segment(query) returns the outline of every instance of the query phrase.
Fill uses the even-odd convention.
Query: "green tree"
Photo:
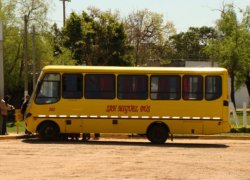
[[[51,50],[47,48],[50,47],[49,42],[46,38],[45,33],[43,33],[46,29],[48,23],[47,22],[46,14],[48,9],[48,1],[32,0],[12,0],[8,1],[0,1],[0,17],[3,21],[4,30],[4,67],[5,83],[5,92],[13,94],[21,93],[23,86],[23,64],[24,66],[23,57],[23,35],[24,23],[23,14],[28,15],[28,29],[30,33],[31,25],[35,25],[37,30],[36,39],[36,59],[37,71],[39,72],[44,64],[44,62],[48,62],[52,55]],[[32,39],[30,35],[28,35],[28,65],[28,69],[32,69]],[[29,70],[28,74],[32,73]],[[31,75],[29,78],[31,79]]]
[[[241,11],[243,14],[242,23],[241,23],[244,30],[243,32],[244,42],[244,52],[241,54],[244,54],[245,57],[244,58],[246,63],[244,64],[246,65],[244,69],[244,71],[240,71],[239,76],[239,80],[237,84],[237,87],[241,86],[242,83],[245,83],[246,86],[248,91],[249,97],[250,95],[250,52],[249,54],[250,50],[250,6],[247,6],[245,10],[241,10]]]
[[[231,95],[230,93],[231,101],[235,104],[235,95],[234,97],[236,87],[235,82],[238,86],[243,84],[241,82],[247,82],[249,69],[250,60],[249,51],[250,47],[249,38],[250,40],[249,28],[247,28],[247,24],[245,22],[246,14],[245,17],[242,21],[239,21],[233,5],[229,4],[224,6],[223,10],[221,10],[221,18],[217,21],[216,25],[216,29],[218,34],[218,38],[214,39],[209,42],[209,46],[207,48],[207,52],[210,54],[211,58],[217,60],[220,66],[224,67],[227,69],[231,79]],[[248,9],[248,17],[249,15],[249,7]]]
[[[66,25],[63,30],[63,34],[65,41],[64,45],[67,48],[71,51],[72,55],[72,58],[76,60],[78,64],[83,64],[83,56],[84,46],[82,29],[81,28],[82,20],[81,16],[73,12],[70,16],[66,21]]]
[[[170,37],[171,47],[172,45],[173,50],[174,50],[172,55],[171,53],[171,58],[174,59],[180,60],[181,59],[186,60],[201,61],[205,61],[209,58],[207,54],[205,53],[204,49],[207,45],[209,39],[212,39],[216,37],[215,29],[211,27],[209,27],[203,26],[205,27],[198,28],[194,27],[190,27],[187,32],[181,32],[177,34]]]
[[[76,61],[72,59],[70,50],[69,49],[64,47],[64,37],[62,32],[57,26],[57,24],[53,24],[51,28],[50,32],[47,33],[47,36],[46,36],[49,42],[47,43],[49,44],[53,47],[50,48],[53,50],[53,59],[48,63],[50,64],[52,64],[57,65],[55,64],[62,65],[75,65],[76,63]]]
[[[13,89],[18,88],[20,78],[19,77],[19,70],[20,64],[21,66],[19,59],[20,61],[22,50],[22,37],[20,36],[20,32],[19,27],[17,23],[18,22],[16,16],[15,11],[17,7],[16,6],[16,2],[17,1],[14,0],[10,1],[0,1],[0,18],[3,22],[4,45],[3,49],[4,53],[4,70],[5,88],[5,92],[7,93],[11,91]]]
[[[73,12],[66,21],[66,25],[63,30],[63,33],[65,41],[65,46],[71,51],[73,59],[75,59],[78,64],[97,65],[131,65],[131,58],[129,55],[129,48],[126,44],[126,36],[123,24],[119,22],[117,15],[110,12],[103,12],[98,9],[92,8],[88,8],[89,13],[83,12],[81,16]]]

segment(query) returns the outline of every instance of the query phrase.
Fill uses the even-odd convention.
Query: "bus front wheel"
[[[150,142],[154,144],[164,144],[167,139],[169,136],[169,132],[167,128],[167,127],[162,124],[155,124],[151,126],[150,126],[147,132],[147,137]]]
[[[56,140],[59,136],[59,130],[57,126],[54,123],[48,122],[45,123],[41,125],[41,128],[40,126],[38,133],[39,131],[39,136],[41,139],[48,140]]]

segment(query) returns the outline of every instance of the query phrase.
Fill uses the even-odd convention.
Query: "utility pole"
[[[32,28],[33,32],[32,33],[32,58],[33,64],[32,62],[33,66],[32,64],[33,78],[33,91],[34,91],[36,83],[36,50],[35,35],[35,27],[33,24]]]
[[[27,94],[28,96],[28,42],[27,37],[28,39],[27,35],[28,37],[28,17],[26,14],[24,17],[24,98]]]
[[[59,0],[63,2],[63,26],[65,26],[66,13],[65,12],[65,3],[66,1],[69,2],[71,1],[69,0]]]
[[[3,57],[3,27],[1,19],[0,22],[0,99],[4,97],[4,72]]]

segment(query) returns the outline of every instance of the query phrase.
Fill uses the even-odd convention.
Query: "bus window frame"
[[[84,79],[84,75],[81,73],[63,73],[61,76],[61,87],[62,85],[61,90],[61,98],[66,99],[82,99],[84,95],[83,96],[84,92],[84,81],[83,83]],[[81,92],[80,92],[81,94],[82,95],[76,98],[65,98],[63,94],[64,94],[63,87],[63,83],[64,83],[63,81],[64,75],[81,75],[82,80],[81,83]],[[77,93],[74,91],[72,91],[72,93]]]
[[[149,88],[149,78],[148,74],[118,74],[117,78],[117,82],[116,87],[117,87],[117,91],[116,95],[117,99],[122,100],[145,100],[149,99],[149,93],[150,95]],[[124,92],[125,91],[120,92],[119,90],[120,90],[119,78],[123,76],[131,76],[129,77],[138,76],[145,77],[146,79],[145,83],[146,81],[145,89],[146,87],[146,89],[144,93],[146,93],[146,94],[145,98],[137,98],[138,96],[135,98],[122,98],[120,97],[120,93]],[[132,94],[136,95],[139,93],[134,94],[134,91],[133,93],[129,93]]]
[[[213,101],[218,99],[221,98],[222,94],[223,94],[222,91],[223,85],[222,84],[223,80],[222,82],[222,77],[219,75],[208,75],[206,76],[205,77],[205,93],[204,97],[206,101]],[[207,78],[209,78],[210,77],[218,77],[220,80],[220,93],[219,91],[220,94],[214,98],[210,99],[207,98]],[[212,94],[218,94],[216,93],[209,93]]]
[[[168,74],[170,75],[164,74],[154,74],[156,75],[151,75],[150,78],[150,85],[149,83],[150,89],[150,99],[153,100],[167,100],[165,101],[174,100],[180,100],[182,97],[182,93],[181,89],[182,85],[182,79],[180,75],[174,74]],[[177,77],[179,81],[178,83],[179,85],[178,84],[179,91],[173,92],[176,93],[177,98],[159,98],[153,99],[152,97],[152,93],[158,94],[160,92],[158,91],[156,92],[152,92],[152,77],[160,77],[158,76],[173,77]],[[166,92],[169,94],[172,92]]]
[[[35,104],[44,105],[49,104],[53,104],[59,102],[61,98],[61,74],[59,73],[45,73],[41,79],[38,83],[38,86],[36,90],[35,97],[35,101],[34,99]],[[41,88],[43,84],[43,82],[57,82],[58,86],[58,90],[57,91],[58,97],[46,97],[45,95],[44,99],[47,98],[53,98],[57,99],[56,98],[58,99],[56,101],[48,102],[42,102],[42,103],[37,101],[37,98],[42,98],[37,96],[39,95],[39,94],[41,90]],[[49,75],[50,74],[59,75],[59,81],[53,80],[48,81],[47,79],[46,81],[43,79],[47,76],[45,75]]]
[[[202,101],[204,98],[204,79],[202,75],[192,74],[186,74],[182,76],[182,99],[185,101]],[[185,77],[196,77],[201,78],[201,90],[197,92],[200,92],[201,95],[200,96],[200,98],[185,98],[185,88],[184,81]],[[189,92],[188,90],[187,94],[191,94],[190,93],[194,94],[198,96],[199,94],[200,93],[193,92]]]
[[[108,100],[115,99],[116,97],[116,76],[115,74],[107,73],[109,74],[103,73],[104,74],[92,73],[86,73],[84,76],[83,81],[84,79],[84,86],[83,90],[84,98],[87,99],[92,100],[90,99],[99,100],[97,99],[104,100]],[[109,93],[113,93],[112,96],[112,98],[103,98],[99,97],[91,98],[88,96],[86,96],[86,86],[87,88],[86,82],[87,84],[86,78],[89,78],[87,77],[91,75],[104,76],[106,76],[104,75],[111,76],[113,79],[113,91]],[[96,91],[99,93],[102,91]]]

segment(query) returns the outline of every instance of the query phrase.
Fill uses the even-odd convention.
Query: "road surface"
[[[97,141],[82,142],[78,141],[44,142],[37,139],[26,139],[4,140],[0,140],[0,179],[12,180],[17,179],[34,180],[61,179],[101,179],[134,179],[139,180],[164,179],[214,179],[250,179],[250,140],[223,140],[189,139],[176,139],[172,142],[168,142],[164,145],[152,145],[145,139],[128,139],[122,139],[102,138]]]

